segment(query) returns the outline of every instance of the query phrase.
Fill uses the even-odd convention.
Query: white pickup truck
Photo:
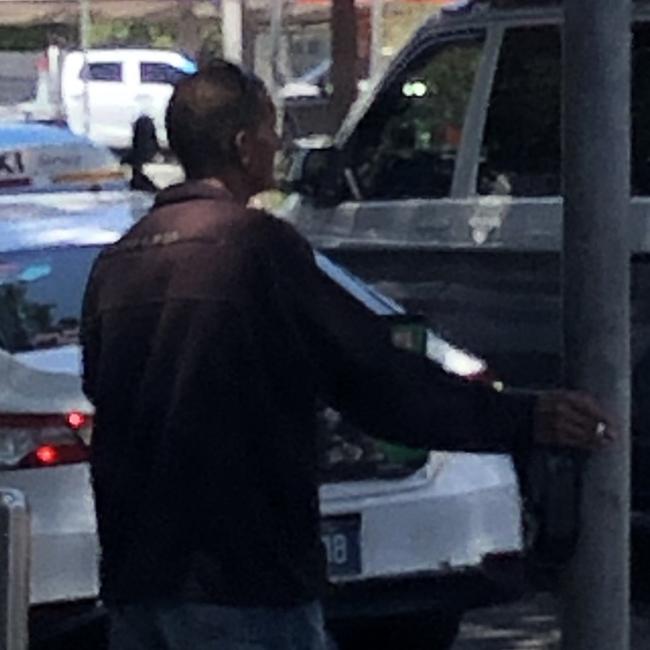
[[[126,49],[90,49],[85,52],[73,51],[65,54],[61,70],[61,95],[64,111],[70,128],[74,133],[87,135],[91,140],[115,149],[123,149],[131,146],[132,126],[136,119],[143,115],[151,117],[154,122],[159,142],[164,147],[168,144],[164,122],[165,111],[175,83],[181,78],[196,71],[196,63],[179,52],[159,49]]]

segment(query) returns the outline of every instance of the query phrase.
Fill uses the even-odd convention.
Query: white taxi
[[[36,123],[0,123],[0,194],[8,193],[74,191],[119,190],[128,189],[128,181],[121,168],[119,159],[108,149],[62,127]]]

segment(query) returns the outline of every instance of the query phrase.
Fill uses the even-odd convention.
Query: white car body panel
[[[321,486],[321,511],[324,516],[337,516],[354,513],[361,514],[361,575],[336,581],[381,578],[404,578],[415,575],[439,573],[478,567],[486,555],[522,551],[521,506],[517,481],[509,457],[454,453],[444,455],[443,459],[432,458],[428,467],[403,481],[370,481]],[[436,460],[441,464],[435,467]]]
[[[95,515],[88,463],[48,468],[0,472],[0,479],[3,485],[21,490],[26,496],[31,516],[30,603],[35,605],[96,598],[99,590],[98,563],[98,544]]]
[[[81,391],[79,375],[65,372],[53,372],[43,369],[45,364],[41,364],[41,370],[31,367],[21,362],[18,355],[12,355],[0,350],[0,405],[0,412],[7,413],[64,413],[72,411],[92,412],[92,407]]]
[[[98,546],[95,515],[88,464],[81,463],[47,468],[0,471],[0,480],[4,486],[21,490],[26,496],[31,516],[30,597],[31,604],[37,604],[93,598],[98,595]],[[78,368],[78,350],[70,347],[55,351],[48,350],[12,356],[0,349],[0,413],[63,413],[71,411],[92,412],[92,406],[82,393]],[[60,353],[52,366],[46,361],[54,358],[54,352]],[[29,359],[29,365],[23,362],[23,358]]]

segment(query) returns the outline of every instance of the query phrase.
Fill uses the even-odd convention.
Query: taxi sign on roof
[[[64,128],[40,124],[20,123],[0,123],[0,193],[79,190],[125,189],[128,184],[121,170],[118,158],[108,149],[94,143],[82,136],[76,135]]]

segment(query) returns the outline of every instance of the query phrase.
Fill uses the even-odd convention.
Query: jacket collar
[[[155,200],[154,207],[159,207],[172,204],[200,199],[204,199],[222,201],[232,201],[233,197],[229,190],[221,183],[217,181],[208,181],[201,180],[197,181],[187,181],[173,185],[160,191],[157,195]]]

